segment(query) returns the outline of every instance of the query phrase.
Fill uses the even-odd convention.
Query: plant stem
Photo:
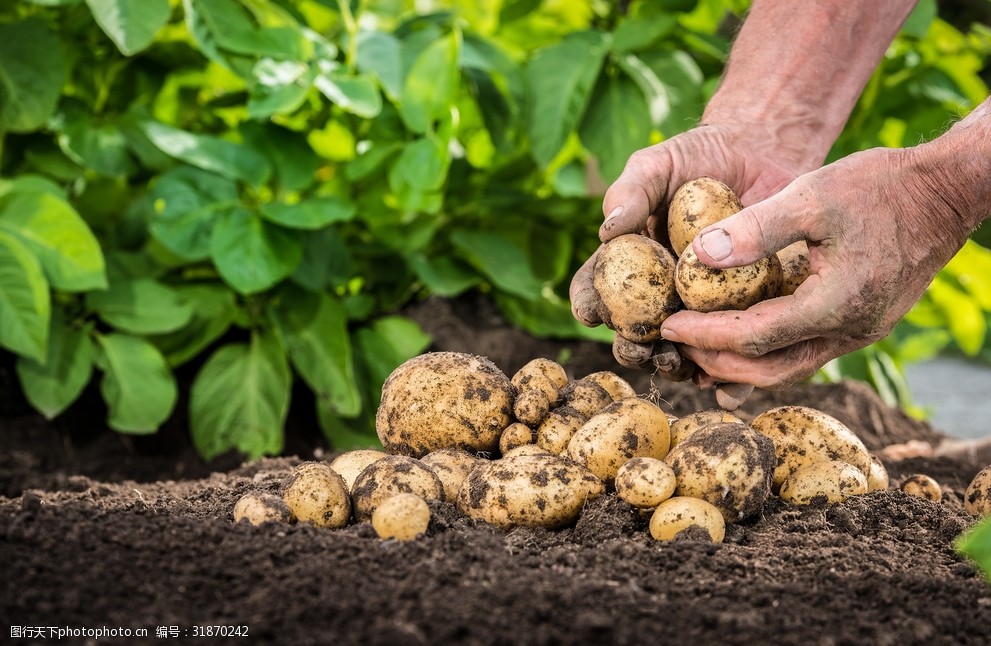
[[[355,16],[351,10],[349,0],[337,0],[338,5],[348,34],[348,44],[345,63],[350,73],[356,72],[357,47],[357,39],[358,25]]]

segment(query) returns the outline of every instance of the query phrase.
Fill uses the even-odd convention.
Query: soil
[[[991,588],[976,568],[953,552],[953,540],[974,521],[962,511],[962,491],[983,465],[973,459],[921,458],[887,463],[893,489],[853,498],[841,504],[794,507],[773,498],[756,517],[728,528],[725,543],[716,546],[689,534],[677,542],[653,542],[640,515],[610,493],[587,506],[576,525],[561,531],[519,529],[503,532],[467,519],[446,503],[435,503],[428,535],[411,542],[380,541],[367,523],[331,531],[304,525],[234,525],[230,512],[239,495],[252,490],[278,491],[291,466],[331,452],[304,420],[289,425],[289,455],[241,465],[233,454],[206,465],[193,454],[180,419],[152,438],[127,438],[102,428],[99,405],[84,402],[51,424],[28,411],[14,389],[9,364],[0,368],[0,511],[1,615],[11,627],[48,628],[149,630],[147,638],[102,636],[98,643],[147,643],[165,637],[186,641],[209,626],[247,627],[245,642],[300,644],[545,644],[677,642],[691,644],[987,644],[991,639]],[[649,375],[618,370],[607,346],[535,339],[507,327],[484,303],[428,301],[408,310],[435,338],[435,348],[484,354],[509,374],[533,357],[568,358],[567,367],[575,377],[606,368],[616,370],[676,415],[715,406],[712,396],[689,385],[651,382]],[[911,439],[938,441],[943,435],[887,406],[863,385],[843,383],[755,393],[741,411],[745,419],[782,403],[817,406],[849,425],[872,450]],[[893,488],[912,473],[927,473],[944,487],[940,504],[909,496]],[[95,643],[92,635],[62,639],[64,643]]]

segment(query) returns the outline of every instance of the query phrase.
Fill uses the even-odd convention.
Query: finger
[[[573,316],[582,324],[588,327],[594,327],[602,323],[599,313],[601,301],[593,286],[593,271],[595,262],[601,245],[585,262],[574,275],[569,287],[569,294]]]
[[[684,381],[690,378],[695,372],[695,365],[683,357],[674,345],[669,342],[659,342],[654,345],[654,353],[651,359],[657,371],[661,376],[670,381]]]
[[[844,349],[831,349],[833,344],[828,340],[817,339],[813,341],[808,341],[758,357],[747,357],[727,352],[701,350],[687,346],[681,351],[713,380],[717,383],[747,383],[763,388],[777,388],[795,383],[812,375],[829,360],[843,353]]]
[[[632,233],[640,233],[646,230],[648,216],[658,208],[663,197],[659,188],[666,180],[671,170],[660,160],[665,158],[648,148],[632,154],[621,175],[607,190],[603,200],[603,212],[605,219],[599,230],[600,239],[604,242],[623,234]]]
[[[628,368],[640,368],[649,361],[653,353],[653,344],[647,344],[635,343],[617,335],[614,340],[613,345],[613,355],[620,364]]]
[[[732,411],[739,409],[754,390],[754,386],[750,384],[727,384],[716,385],[716,396],[717,404],[725,410]]]

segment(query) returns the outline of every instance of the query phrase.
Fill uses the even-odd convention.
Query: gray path
[[[963,438],[973,438],[991,436],[991,365],[949,357],[940,357],[933,360],[909,366],[905,373],[915,401],[931,412],[930,421],[934,427],[952,436]]]

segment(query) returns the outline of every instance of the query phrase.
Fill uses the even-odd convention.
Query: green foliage
[[[189,412],[194,443],[206,458],[234,448],[251,457],[279,451],[294,379],[313,392],[320,426],[336,449],[375,444],[370,432],[382,382],[398,364],[428,347],[430,340],[416,324],[394,313],[413,299],[479,290],[489,295],[510,321],[536,335],[610,340],[611,332],[577,325],[566,302],[569,278],[596,245],[602,187],[617,177],[630,153],[694,126],[722,68],[733,21],[748,7],[744,0],[690,0],[620,3],[511,0],[489,3],[436,0],[432,13],[416,13],[412,0],[16,0],[0,7],[0,347],[17,355],[17,373],[30,403],[49,418],[63,412],[98,374],[112,427],[126,433],[151,433],[174,411],[177,367],[194,370]],[[942,129],[948,116],[987,95],[979,74],[991,45],[989,31],[977,25],[965,35],[935,17],[932,2],[922,2],[867,91],[834,154],[873,145],[905,145]],[[989,310],[980,252],[969,252],[946,271],[911,320],[910,333],[873,347],[864,374],[879,384],[922,346],[953,342],[969,353],[983,352]]]
[[[957,552],[973,561],[981,568],[989,582],[991,582],[991,518],[986,518],[956,539],[954,546]]]

